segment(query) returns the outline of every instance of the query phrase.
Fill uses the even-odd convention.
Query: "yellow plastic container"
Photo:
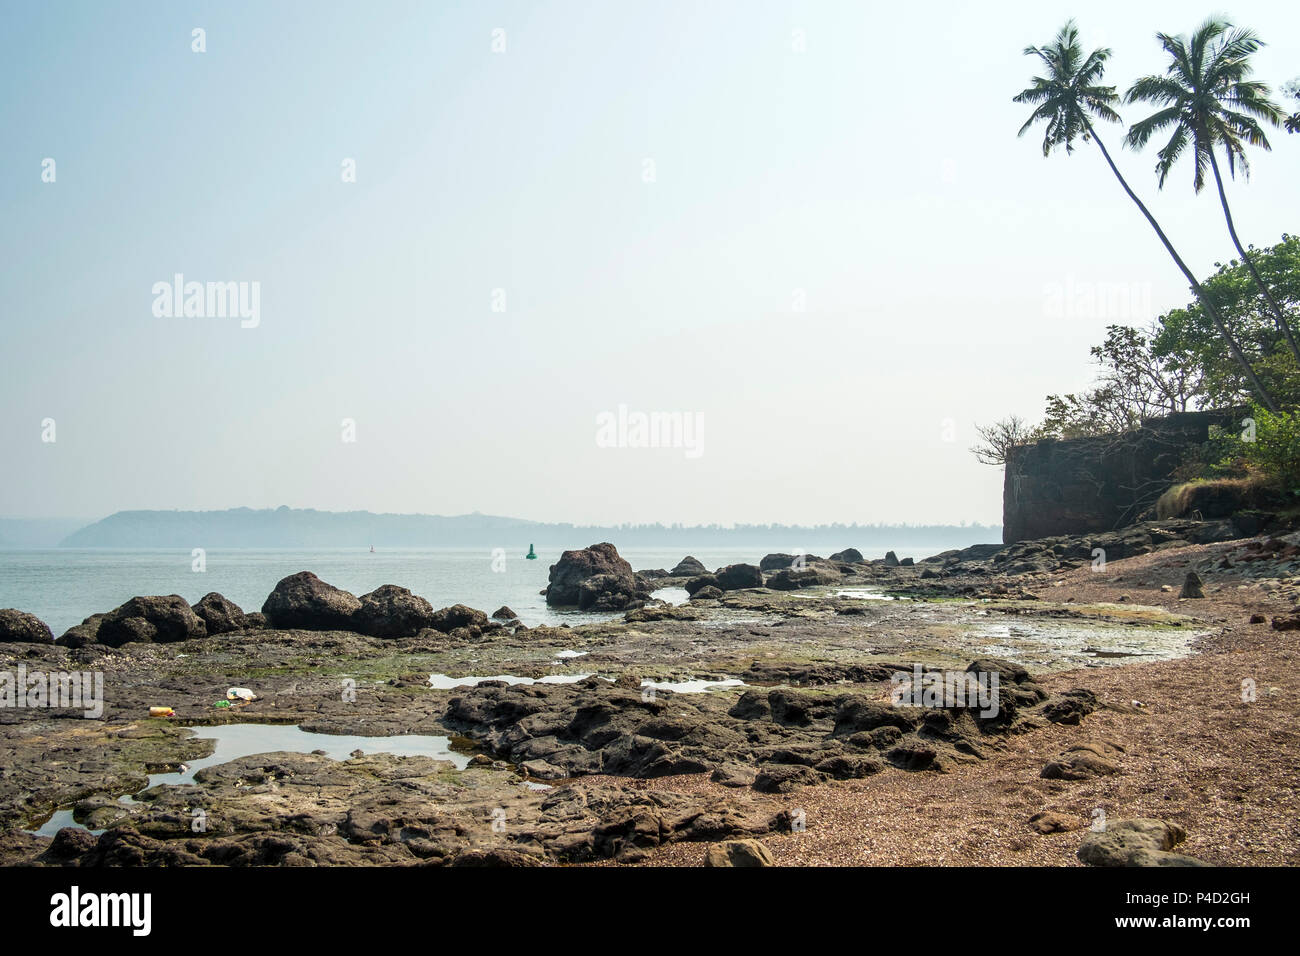
[[[170,707],[162,706],[154,706],[149,708],[149,717],[171,717],[175,716],[174,710]]]

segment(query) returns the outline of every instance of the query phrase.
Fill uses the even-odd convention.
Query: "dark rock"
[[[840,579],[839,573],[826,565],[822,564],[801,569],[786,569],[770,573],[766,580],[766,586],[772,589],[786,591],[834,583]]]
[[[692,577],[701,575],[707,573],[707,568],[697,559],[692,556],[686,556],[668,573],[674,577]]]
[[[266,600],[261,610],[272,627],[283,629],[328,630],[350,630],[353,626],[353,616],[361,607],[360,601],[350,593],[327,584],[308,570],[283,578]]]
[[[1241,417],[1237,410],[1182,412],[1143,423],[1142,427],[1126,433],[1066,440],[1045,440],[1012,449],[1005,471],[1003,509],[1003,535],[1006,542],[1108,531],[1130,523],[1142,512],[1152,507],[1163,492],[1171,486],[1190,449],[1199,449],[1208,439],[1210,425],[1234,427]],[[1108,561],[1120,557],[1107,548]]]
[[[820,772],[810,767],[791,764],[768,764],[757,774],[753,787],[756,791],[767,793],[789,793],[805,785],[815,785],[826,779]]]
[[[503,605],[490,615],[493,619],[505,621],[518,620],[518,615],[511,609],[507,606]]]
[[[624,610],[641,606],[649,597],[649,590],[632,575],[608,574],[598,574],[584,579],[578,586],[578,609],[583,610],[603,611]]]
[[[842,551],[838,552],[831,555],[829,560],[834,561],[853,564],[865,563],[865,559],[861,552],[854,548],[848,548]]]
[[[171,643],[207,636],[206,624],[180,595],[161,596],[136,596],[105,615],[101,621],[96,637],[98,643],[113,647],[132,642],[151,643]]]
[[[0,614],[0,642],[50,644],[54,643],[54,637],[50,628],[34,615],[14,609],[1,609]]]
[[[738,590],[749,588],[761,588],[763,584],[763,575],[757,566],[743,563],[728,566],[720,571],[717,575],[717,586],[724,591]]]
[[[706,585],[699,588],[690,595],[690,600],[694,601],[701,600],[718,600],[724,595],[721,589],[712,585]]]
[[[684,587],[688,594],[693,596],[698,591],[703,588],[710,587],[721,591],[717,576],[713,574],[704,574],[687,581]]]
[[[887,567],[898,567],[900,563],[895,552],[891,550],[886,553],[884,560],[884,565]]]
[[[912,567],[915,563],[913,558],[909,557],[905,557],[899,561],[899,566],[904,567]]]
[[[1095,711],[1099,705],[1097,697],[1092,691],[1085,689],[1074,689],[1066,692],[1044,705],[1042,712],[1044,717],[1051,722],[1069,725],[1078,725],[1082,718]]]
[[[464,628],[472,632],[476,630],[480,631],[488,626],[490,622],[487,616],[483,611],[475,609],[463,604],[457,604],[434,611],[429,626],[438,631],[449,634],[458,629]]]
[[[521,851],[507,848],[494,848],[486,850],[472,850],[460,853],[452,860],[451,867],[485,867],[500,868],[539,867],[545,864],[538,856]]]
[[[96,642],[99,627],[105,615],[101,613],[92,615],[66,631],[63,635],[56,640],[57,644],[71,648],[80,648]]]
[[[239,606],[217,592],[210,592],[192,606],[196,615],[203,619],[209,635],[214,635],[247,629],[248,625],[247,617]]]
[[[1202,582],[1198,574],[1194,571],[1189,571],[1186,576],[1179,598],[1196,599],[1205,597]]]
[[[610,575],[626,581],[623,590],[634,591],[638,589],[631,565],[619,555],[614,545],[604,541],[584,549],[564,551],[556,564],[551,566],[546,594],[547,604],[551,606],[574,606],[580,603],[580,585],[588,579],[600,575]]]
[[[360,597],[360,606],[352,616],[354,629],[360,633],[383,638],[397,638],[414,636],[424,629],[434,627],[435,612],[428,601],[405,588],[394,585],[384,585]]]

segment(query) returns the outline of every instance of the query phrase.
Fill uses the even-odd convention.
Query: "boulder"
[[[768,575],[766,579],[766,586],[772,589],[785,591],[833,583],[840,579],[838,572],[823,564],[814,567],[810,566],[800,570],[790,569],[779,570]]]
[[[686,556],[668,573],[675,577],[692,577],[707,573],[707,569],[699,560],[692,556]]]
[[[96,635],[97,643],[117,647],[129,642],[154,643],[170,643],[208,636],[206,624],[180,595],[136,596],[103,616]]]
[[[1077,852],[1078,859],[1088,865],[1105,867],[1164,866],[1184,866],[1199,867],[1209,865],[1190,857],[1169,852],[1176,845],[1184,841],[1187,835],[1180,825],[1146,817],[1109,822],[1104,831],[1087,833]]]
[[[633,576],[614,574],[598,574],[585,579],[580,584],[578,590],[578,606],[580,610],[608,611],[617,610],[627,610],[641,606],[649,598],[649,590]]]
[[[776,865],[775,860],[769,849],[760,841],[752,839],[726,841],[709,846],[705,856],[704,867],[770,867]]]
[[[503,621],[518,620],[518,616],[512,609],[504,605],[495,611],[491,616],[494,619]]]
[[[704,600],[718,600],[724,595],[721,589],[712,585],[706,585],[699,588],[689,596],[691,601]]]
[[[434,610],[428,601],[405,588],[391,584],[382,586],[360,597],[360,606],[353,616],[354,628],[361,633],[380,638],[397,638],[414,636],[422,630],[433,626]]]
[[[1089,741],[1071,747],[1059,757],[1045,765],[1040,775],[1044,778],[1074,781],[1119,774],[1122,770],[1112,759],[1125,751],[1123,747],[1111,741]]]
[[[55,643],[70,648],[77,648],[96,643],[99,627],[105,615],[101,613],[89,616],[80,623],[67,630]]]
[[[1198,574],[1194,571],[1188,571],[1180,594],[1180,598],[1193,599],[1205,598],[1202,582]]]
[[[757,566],[749,564],[732,564],[721,570],[717,575],[717,586],[724,591],[737,590],[749,588],[761,588],[763,584],[763,578],[761,570]]]
[[[50,628],[34,615],[14,609],[1,609],[0,614],[0,642],[54,644],[54,637]]]
[[[193,605],[193,610],[204,622],[209,635],[214,635],[247,629],[250,625],[247,617],[239,606],[217,592],[210,592]]]
[[[580,604],[580,585],[588,579],[600,575],[610,575],[625,579],[624,590],[635,591],[639,588],[631,565],[619,555],[613,544],[604,542],[578,550],[570,550],[563,552],[558,562],[550,567],[548,585],[545,591],[547,605],[552,606],[571,606]]]
[[[712,588],[721,591],[717,576],[713,574],[703,574],[686,582],[684,588],[692,597],[700,590],[706,588]]]
[[[886,567],[898,567],[900,563],[895,552],[891,550],[887,552],[883,562]]]
[[[361,606],[360,601],[352,594],[323,582],[313,572],[303,571],[282,579],[268,597],[261,610],[271,627],[285,629],[296,628],[310,630],[352,630],[353,616]]]
[[[758,566],[764,572],[791,569],[795,563],[797,556],[785,553],[773,553],[765,556],[761,559]],[[802,563],[806,563],[808,559],[806,555],[801,555]]]
[[[865,562],[865,558],[860,551],[854,548],[848,548],[842,551],[834,553],[830,556],[830,560],[845,563],[856,564]]]
[[[490,623],[488,617],[483,611],[471,608],[463,604],[457,604],[434,612],[430,620],[430,627],[444,633],[449,633],[459,628],[467,628],[471,630],[486,628]]]

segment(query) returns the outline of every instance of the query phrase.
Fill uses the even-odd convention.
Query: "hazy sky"
[[[1001,472],[973,460],[973,422],[1040,414],[1045,394],[1081,389],[1093,376],[1087,351],[1111,322],[1141,323],[1189,298],[1182,278],[1091,145],[1044,161],[1037,136],[1015,137],[1027,109],[1010,102],[1035,70],[1021,52],[1076,15],[1088,44],[1115,48],[1107,80],[1120,87],[1163,66],[1154,31],[1187,32],[1214,9],[1176,2],[874,4],[868,2],[684,2],[354,3],[5,3],[0,10],[0,324],[0,515],[98,517],[119,509],[293,506],[440,513],[485,512],[572,522],[929,522],[1001,520]],[[1121,152],[1118,126],[1107,143],[1198,274],[1233,253],[1212,189],[1195,198],[1187,166],[1158,195],[1149,153]],[[1254,152],[1252,182],[1229,187],[1242,238],[1263,245],[1300,226],[1300,137],[1274,132],[1274,153]],[[153,287],[179,272],[188,280],[259,283],[260,319],[155,316]],[[1300,74],[1300,5],[1237,0],[1226,12],[1271,43],[1256,59],[1258,76],[1275,86]],[[641,412],[677,413],[697,429],[692,448],[598,444],[598,415]],[[1131,290],[1091,309],[1060,297]],[[205,30],[206,52],[192,51],[194,27]],[[55,160],[55,182],[42,182],[44,159]]]

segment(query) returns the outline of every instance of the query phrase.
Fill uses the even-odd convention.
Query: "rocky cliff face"
[[[1012,450],[1004,477],[1003,541],[1007,543],[1047,537],[1108,531],[1136,521],[1173,483],[1175,471],[1193,451],[1208,440],[1209,425],[1235,425],[1241,417],[1237,410],[1213,412],[1185,412],[1147,421],[1141,428],[1126,434],[1067,440],[1046,440]]]

